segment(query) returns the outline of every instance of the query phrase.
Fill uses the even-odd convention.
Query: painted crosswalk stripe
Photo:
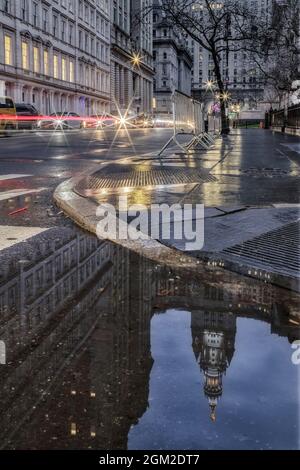
[[[11,246],[24,241],[47,230],[47,228],[34,227],[14,226],[8,226],[0,225],[0,250],[11,247]]]
[[[26,190],[22,189],[16,190],[12,190],[1,192],[0,193],[0,201],[1,201],[24,195],[34,193],[36,193],[47,190],[47,188],[38,188],[36,189],[30,189]]]
[[[34,175],[24,174],[7,174],[5,175],[0,175],[0,181],[12,179],[22,178],[27,177],[33,176]]]

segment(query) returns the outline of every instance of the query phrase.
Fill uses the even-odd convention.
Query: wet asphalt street
[[[32,133],[0,138],[0,200],[1,224],[46,227],[65,223],[65,221],[52,216],[58,212],[53,207],[52,194],[56,186],[65,179],[80,175],[85,171],[99,168],[100,163],[121,160],[130,156],[142,156],[159,150],[170,136],[170,129],[140,129],[128,131],[85,131],[45,133]],[[7,215],[16,210],[26,209],[12,216]]]
[[[122,161],[130,157],[143,158],[156,155],[171,135],[170,129],[141,129],[125,131],[88,131],[22,134],[0,139],[0,198],[1,224],[43,227],[53,226],[65,223],[65,217],[54,217],[59,211],[53,207],[52,194],[56,186],[64,180],[79,175],[88,170],[97,170],[102,163]],[[197,162],[197,168],[209,171],[217,178],[216,182],[199,185],[197,202],[204,202],[206,206],[236,204],[260,205],[274,203],[297,203],[299,199],[299,186],[298,182],[300,155],[298,139],[256,129],[240,132],[236,131],[215,151],[211,151],[207,154],[200,152]],[[188,166],[189,162],[184,161],[183,165]],[[8,215],[19,210],[16,214]]]

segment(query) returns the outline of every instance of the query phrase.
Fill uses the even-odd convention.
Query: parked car
[[[4,96],[0,97],[0,135],[8,135],[9,133],[17,128],[16,115],[16,109],[14,101],[10,97]]]
[[[71,112],[55,112],[57,113],[52,113],[47,117],[38,121],[37,126],[40,129],[66,130],[71,129],[80,129],[85,127],[85,123],[84,118],[80,117],[77,113]]]
[[[18,129],[33,129],[37,127],[37,123],[39,115],[38,111],[36,109],[33,105],[29,104],[17,103],[16,106],[17,121],[18,125]],[[24,117],[24,119],[21,118]]]
[[[154,121],[152,117],[144,114],[141,114],[133,119],[132,122],[134,126],[142,128],[153,128],[154,126]]]

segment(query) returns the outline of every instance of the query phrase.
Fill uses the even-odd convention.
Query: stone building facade
[[[45,114],[57,111],[72,111],[84,115],[108,111],[110,107],[110,0],[53,0],[49,1],[35,0],[0,0],[0,72],[1,94],[9,95],[18,103],[29,103],[35,105],[39,112]]]

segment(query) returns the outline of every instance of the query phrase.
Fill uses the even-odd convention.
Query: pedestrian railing
[[[272,126],[279,127],[284,127],[285,123],[285,116],[284,109],[277,111],[273,111],[272,116]]]
[[[287,113],[287,126],[293,128],[299,129],[300,127],[300,105],[298,104],[288,108]]]
[[[163,147],[158,154],[158,156],[162,156],[166,149],[172,144],[174,144],[178,147],[185,153],[187,153],[193,150],[198,146],[207,149],[214,143],[215,137],[213,132],[206,132],[205,129],[203,104],[177,91],[175,91],[172,96],[173,114],[173,134]],[[189,141],[186,143],[179,142],[179,136],[189,136]]]

